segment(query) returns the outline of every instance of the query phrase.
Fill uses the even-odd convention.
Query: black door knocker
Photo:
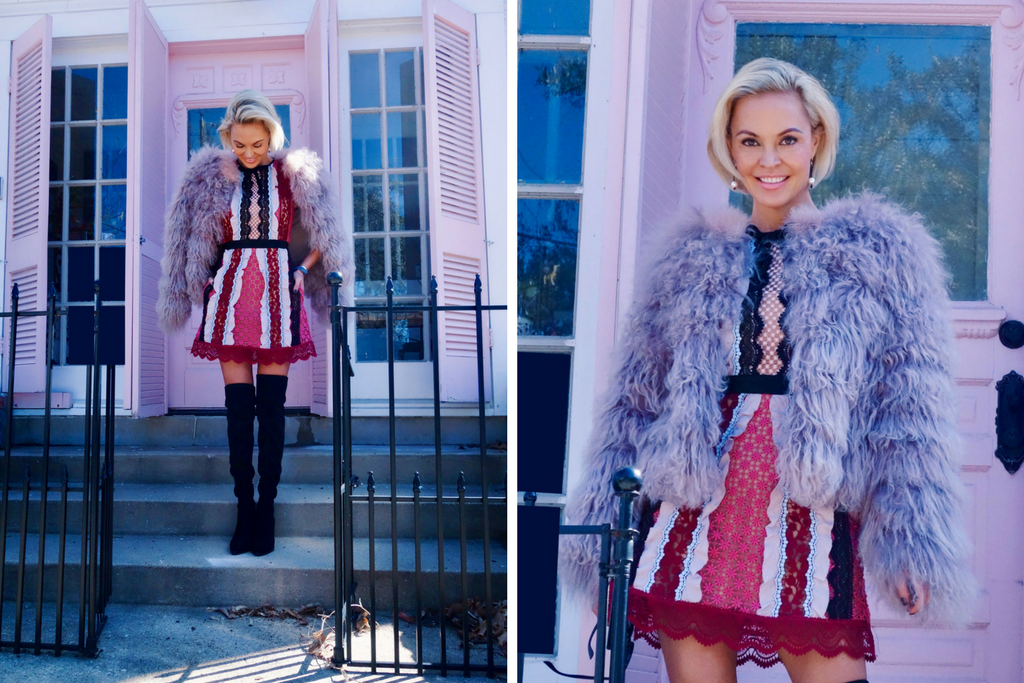
[[[1012,370],[996,383],[997,397],[996,428],[997,444],[995,454],[1010,474],[1014,474],[1024,462],[1024,377]]]

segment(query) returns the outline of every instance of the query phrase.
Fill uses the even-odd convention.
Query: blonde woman
[[[749,660],[764,667],[781,662],[796,683],[863,683],[875,652],[864,580],[866,573],[893,607],[918,621],[968,622],[975,584],[967,568],[968,545],[964,530],[945,280],[938,246],[915,217],[869,193],[816,208],[811,190],[833,170],[839,136],[839,114],[821,83],[791,64],[760,58],[741,68],[718,101],[710,127],[708,149],[712,166],[730,188],[750,194],[754,210],[749,217],[731,208],[697,213],[646,246],[645,276],[622,340],[617,374],[592,436],[584,481],[572,497],[568,514],[573,523],[602,524],[616,519],[609,477],[621,466],[634,465],[643,472],[642,548],[630,592],[630,618],[639,635],[662,649],[672,683],[733,683],[738,665]],[[598,555],[593,543],[570,540],[564,546],[563,570],[570,585],[594,594]]]
[[[260,557],[274,550],[274,501],[280,479],[284,443],[285,399],[290,364],[316,355],[304,306],[306,296],[322,315],[330,304],[326,274],[338,270],[349,283],[353,270],[351,239],[342,228],[336,194],[315,153],[307,150],[284,150],[285,135],[273,104],[259,92],[248,90],[239,92],[229,104],[219,132],[224,149],[205,147],[193,154],[168,213],[158,308],[163,329],[170,333],[186,324],[194,303],[202,308],[202,320],[192,346],[192,355],[220,362],[225,385],[230,469],[238,502],[236,528],[228,547],[232,555],[250,552]],[[292,262],[288,247],[300,225],[308,236],[308,252]],[[259,501],[255,502],[253,455],[253,424],[258,417]]]

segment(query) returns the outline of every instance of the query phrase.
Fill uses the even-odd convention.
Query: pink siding
[[[13,42],[11,77],[10,158],[8,174],[10,194],[7,224],[9,228],[6,246],[8,278],[1,293],[4,310],[8,310],[11,288],[16,283],[19,287],[19,310],[40,310],[45,308],[47,291],[46,256],[48,200],[49,118],[51,102],[51,53],[52,19],[47,14]],[[45,381],[45,324],[40,317],[19,319],[15,356],[16,363],[15,392],[42,392]]]
[[[474,279],[477,274],[487,283],[479,112],[479,99],[475,16],[448,0],[424,0],[423,8],[426,103],[432,272],[437,276],[440,305],[472,305],[474,301]],[[473,401],[477,399],[475,316],[470,312],[441,313],[439,324],[439,350],[441,361],[441,398],[445,401]],[[484,329],[484,341],[489,340],[489,331]],[[487,303],[486,288],[482,299]]]
[[[126,360],[126,380],[125,407],[130,407],[136,417],[166,414],[166,338],[157,326],[156,309],[164,219],[167,196],[167,164],[166,147],[168,68],[168,44],[143,0],[132,0],[130,7],[129,119],[130,171],[128,175],[128,224],[129,272],[138,286],[127,288],[126,308],[132,318],[126,329],[129,336],[127,347],[131,352]]]

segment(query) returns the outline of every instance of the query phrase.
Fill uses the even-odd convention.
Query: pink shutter
[[[7,276],[2,294],[4,310],[9,310],[11,287],[16,283],[19,287],[21,311],[45,309],[48,286],[46,250],[47,246],[51,87],[52,19],[47,14],[12,43],[10,125],[8,231],[6,238]],[[45,390],[45,319],[40,317],[19,319],[16,346],[15,392],[36,392]],[[4,353],[9,347],[9,342],[4,342]]]
[[[338,67],[338,35],[337,0],[317,0],[305,36],[305,55],[307,74],[307,119],[309,123],[309,145],[324,161],[324,170],[330,174],[330,182],[337,184],[336,175],[338,155],[337,125],[338,79],[333,72]],[[326,416],[332,416],[330,380],[331,367],[329,350],[330,326],[321,322],[314,314],[310,320],[312,336],[319,354],[312,359],[312,382],[311,413]]]
[[[484,285],[482,302],[487,305],[486,241],[482,174],[480,120],[475,15],[447,0],[423,0],[423,9],[429,206],[432,273],[436,276],[439,288],[439,305],[472,305],[475,299],[474,280],[478,273]],[[477,397],[476,334],[474,312],[447,312],[439,315],[439,345],[442,401],[475,401]],[[489,393],[490,351],[485,347],[485,377]],[[484,316],[484,344],[489,340],[488,317]]]
[[[165,212],[167,204],[167,177],[168,43],[143,0],[131,0],[129,7],[129,149],[127,242],[129,263],[127,268],[126,311],[130,318],[126,327],[126,348],[132,350],[126,359],[126,404],[137,418],[167,413],[166,382],[167,339],[158,327],[156,307]]]

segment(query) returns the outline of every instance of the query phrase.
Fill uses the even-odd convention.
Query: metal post
[[[24,586],[27,538],[28,532],[28,512],[31,487],[31,475],[30,468],[26,464],[23,474],[23,480],[20,523],[20,538],[18,567],[16,589],[14,639],[14,654],[20,654],[23,610],[24,604]]]
[[[610,525],[606,524],[601,527],[601,550],[599,568],[599,586],[597,624],[597,634],[595,648],[595,666],[594,683],[603,683],[605,679],[605,653],[607,646],[608,589],[608,578],[611,567],[611,551],[612,541]]]
[[[354,530],[353,513],[354,507],[352,491],[357,485],[358,478],[352,475],[352,420],[351,391],[352,363],[348,343],[348,315],[347,308],[341,308],[341,341],[343,345],[342,362],[342,400],[343,454],[342,471],[343,481],[351,487],[343,500],[344,508],[343,512],[344,520],[342,531],[345,554],[343,568],[344,607],[345,629],[346,636],[345,642],[348,659],[352,659],[352,631],[349,616],[351,602],[355,599],[354,578]]]
[[[333,418],[333,464],[335,563],[335,645],[331,663],[339,667],[345,662],[345,634],[348,628],[346,607],[347,601],[344,586],[344,546],[343,541],[344,527],[342,511],[342,497],[348,494],[347,483],[343,476],[342,468],[341,389],[341,365],[340,288],[342,284],[342,276],[336,271],[327,276],[331,289],[330,322],[331,326],[332,396]]]
[[[6,397],[6,424],[2,502],[0,509],[0,635],[2,635],[2,617],[3,605],[6,547],[7,518],[10,484],[10,468],[12,457],[13,432],[14,428],[13,417],[13,403],[17,326],[19,302],[19,289],[17,283],[12,286],[11,303],[11,317],[8,365],[8,389]]]
[[[400,673],[400,634],[398,626],[399,598],[398,575],[398,509],[397,488],[398,484],[396,442],[396,418],[394,356],[394,284],[390,275],[386,283],[387,308],[386,319],[389,407],[389,446],[390,468],[391,512],[392,571],[391,573],[394,664],[394,670],[396,674]]]
[[[463,670],[465,678],[470,676],[470,647],[469,636],[470,628],[468,615],[469,611],[469,602],[467,556],[467,538],[466,515],[465,509],[466,505],[466,480],[463,472],[460,473],[457,483],[459,514],[460,540],[460,561],[461,595],[463,651]]]
[[[632,509],[634,501],[638,498],[642,483],[640,472],[634,468],[627,467],[619,470],[613,475],[612,485],[616,496],[620,498],[619,516],[617,525],[613,532],[615,539],[615,553],[609,573],[613,581],[613,591],[610,632],[611,650],[611,662],[610,683],[625,683],[625,654],[627,635],[628,594],[630,571],[633,559],[633,542],[636,531],[632,529]]]
[[[39,645],[41,641],[45,556],[45,548],[49,478],[50,433],[51,423],[52,365],[53,335],[55,322],[56,291],[51,281],[47,300],[45,377],[43,439],[43,458],[39,520],[39,540],[36,595],[35,636],[36,647],[34,652],[37,656],[41,651]]]
[[[443,497],[443,471],[440,399],[440,381],[439,360],[440,356],[438,326],[439,326],[437,297],[438,289],[436,278],[432,275],[430,289],[430,326],[433,380],[435,465],[437,533],[438,553],[438,606],[441,652],[440,669],[442,677],[447,677],[447,650],[445,609],[446,605],[445,588],[446,577],[444,540]]]
[[[422,616],[421,562],[421,528],[420,515],[421,495],[422,484],[418,470],[413,477],[413,496],[414,536],[415,548],[414,552],[415,560],[415,586],[416,610],[415,614],[416,622],[416,653],[417,673],[423,676],[423,649]]]
[[[477,377],[478,381],[478,409],[482,497],[483,545],[485,585],[485,598],[484,615],[487,625],[487,674],[489,678],[495,678],[494,660],[493,605],[490,547],[489,510],[487,465],[486,461],[487,447],[486,429],[484,359],[483,334],[482,283],[478,273],[474,281],[475,305]]]
[[[377,661],[376,634],[376,619],[377,615],[376,604],[376,575],[375,532],[375,484],[374,473],[369,471],[367,481],[368,505],[368,549],[369,571],[370,615],[369,623],[371,644],[371,673],[376,673]]]
[[[99,488],[100,426],[100,386],[101,382],[99,354],[100,350],[100,280],[94,282],[94,345],[92,362],[93,366],[93,412],[91,418],[92,445],[90,455],[90,514],[88,573],[88,633],[85,654],[91,657],[98,656],[97,609],[98,569]]]
[[[63,644],[63,606],[66,540],[67,524],[68,474],[68,469],[66,465],[62,467],[61,482],[61,492],[59,514],[57,577],[56,596],[55,639],[55,656],[59,657],[61,653]]]

